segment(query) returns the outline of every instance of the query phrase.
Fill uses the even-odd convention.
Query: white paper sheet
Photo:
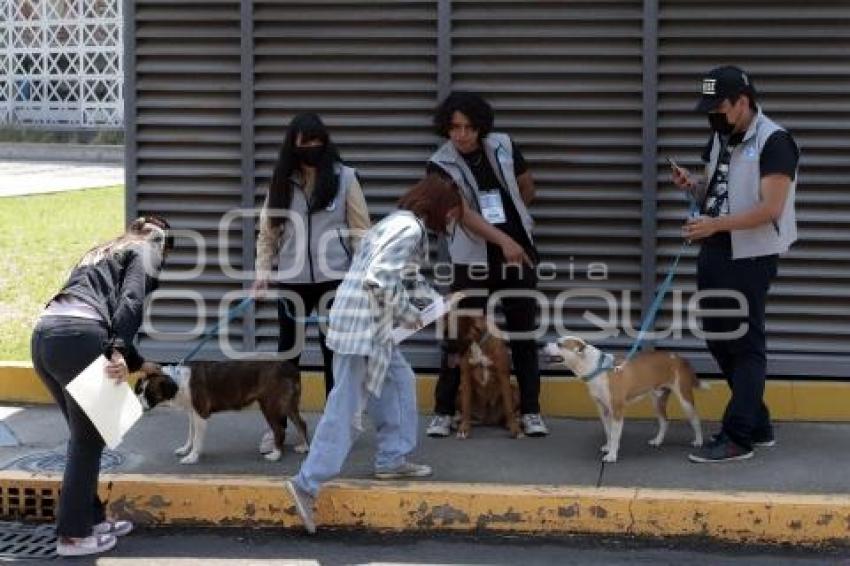
[[[129,385],[125,383],[118,383],[106,376],[104,368],[107,361],[104,356],[100,356],[67,385],[66,389],[88,416],[110,449],[116,448],[126,433],[142,415],[142,407]]]
[[[421,311],[421,316],[423,323],[423,328],[432,323],[448,311],[449,305],[444,301],[442,297],[438,297],[434,301]],[[418,331],[417,329],[402,327],[396,327],[392,333],[393,340],[396,345],[400,343]]]

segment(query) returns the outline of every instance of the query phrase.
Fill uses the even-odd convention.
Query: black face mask
[[[726,114],[721,112],[712,112],[707,114],[709,124],[712,130],[721,135],[728,135],[733,132],[735,125],[728,122]]]
[[[294,154],[299,163],[316,168],[320,163],[324,155],[325,150],[325,146],[311,146],[307,147],[295,147]]]

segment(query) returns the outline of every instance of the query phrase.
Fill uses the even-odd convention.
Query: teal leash
[[[680,261],[686,250],[690,246],[690,242],[686,241],[682,245],[679,251],[671,262],[665,278],[659,286],[656,291],[655,297],[641,325],[639,333],[625,359],[629,360],[638,352],[649,330],[654,327],[657,316],[666,294],[671,286],[679,265]],[[699,215],[699,205],[690,198],[689,215],[690,219]]]
[[[246,297],[234,307],[229,310],[224,320],[220,320],[205,331],[197,345],[185,356],[176,365],[183,365],[197,355],[205,343],[218,334],[222,325],[226,324],[246,311],[253,301],[253,297]]]

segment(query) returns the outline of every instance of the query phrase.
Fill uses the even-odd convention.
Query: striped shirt
[[[363,238],[349,270],[337,291],[329,317],[327,344],[330,349],[341,354],[368,356],[366,389],[379,398],[393,348],[392,329],[398,326],[414,327],[421,324],[420,311],[413,302],[431,302],[437,295],[418,270],[428,256],[428,239],[426,231],[420,220],[411,211],[399,210],[387,216],[373,227]]]

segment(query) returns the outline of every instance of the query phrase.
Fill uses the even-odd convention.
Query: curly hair
[[[479,139],[489,134],[493,129],[494,113],[491,105],[480,96],[474,93],[462,91],[453,91],[436,108],[433,120],[435,131],[441,137],[448,138],[452,117],[455,112],[459,112],[468,118],[472,125],[477,130]]]

